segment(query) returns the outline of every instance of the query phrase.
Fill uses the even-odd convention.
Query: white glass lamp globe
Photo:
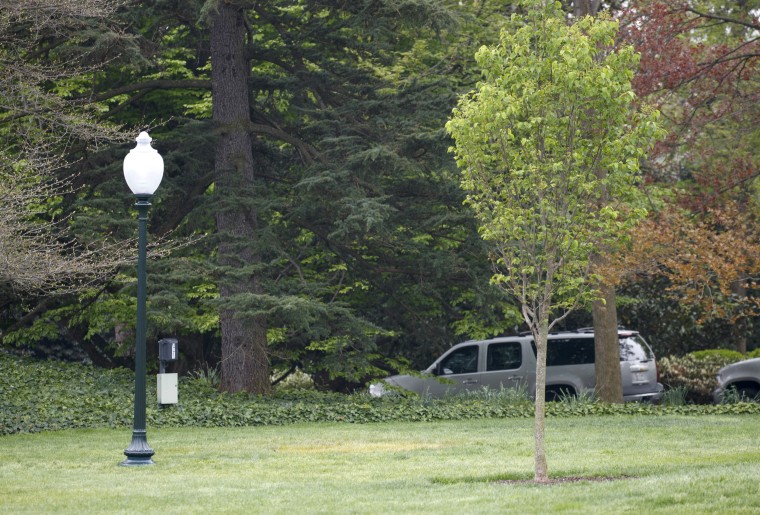
[[[164,165],[163,160],[159,153],[150,144],[152,139],[147,132],[141,132],[136,139],[137,144],[135,148],[131,149],[127,156],[125,157],[123,165],[124,176],[129,187],[135,196],[152,196],[159,186],[163,176],[163,171]]]

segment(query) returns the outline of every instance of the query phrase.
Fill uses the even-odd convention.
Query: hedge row
[[[511,393],[497,394],[487,392],[441,400],[400,397],[376,399],[362,393],[347,395],[321,393],[313,391],[294,391],[265,398],[247,394],[226,394],[218,392],[202,379],[182,377],[180,381],[180,401],[178,405],[164,408],[156,407],[155,389],[149,380],[147,417],[148,427],[175,427],[188,426],[217,427],[290,424],[316,422],[366,423],[370,422],[454,420],[485,418],[533,417],[533,405],[528,399]],[[48,361],[39,362],[0,354],[0,434],[46,431],[72,428],[131,427],[133,412],[133,372],[123,369],[105,370],[83,365]],[[760,404],[657,406],[646,404],[607,405],[584,399],[576,399],[563,402],[549,403],[548,416],[565,416],[637,414],[648,415],[673,414],[719,414],[760,413]]]

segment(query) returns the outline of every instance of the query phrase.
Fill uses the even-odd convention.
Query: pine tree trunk
[[[254,180],[254,169],[250,126],[248,81],[250,66],[246,55],[244,13],[240,8],[221,1],[211,13],[211,34],[213,117],[217,139],[215,150],[215,193],[219,201],[216,215],[217,231],[219,238],[218,259],[225,272],[219,282],[220,302],[232,304],[237,295],[259,292],[256,277],[248,270],[257,260],[254,244],[257,234],[257,216],[255,210],[243,202],[235,202],[242,192],[250,191]],[[220,314],[222,349],[222,389],[229,391],[248,391],[266,394],[270,389],[269,366],[266,339],[266,321],[261,317],[238,316],[233,308],[226,307]]]

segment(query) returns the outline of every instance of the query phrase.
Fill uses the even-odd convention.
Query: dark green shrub
[[[715,358],[720,358],[724,359],[729,363],[740,361],[747,358],[738,351],[730,349],[710,349],[706,350],[695,351],[687,354],[697,360],[709,360]]]

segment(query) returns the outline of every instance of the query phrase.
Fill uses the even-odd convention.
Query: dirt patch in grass
[[[568,483],[589,482],[609,482],[630,479],[634,478],[631,476],[571,476],[567,477],[550,478],[545,481],[538,481],[534,479],[525,479],[503,480],[496,481],[499,484],[504,484],[508,485],[512,484],[517,485],[526,485],[530,484],[539,485],[551,485]]]

